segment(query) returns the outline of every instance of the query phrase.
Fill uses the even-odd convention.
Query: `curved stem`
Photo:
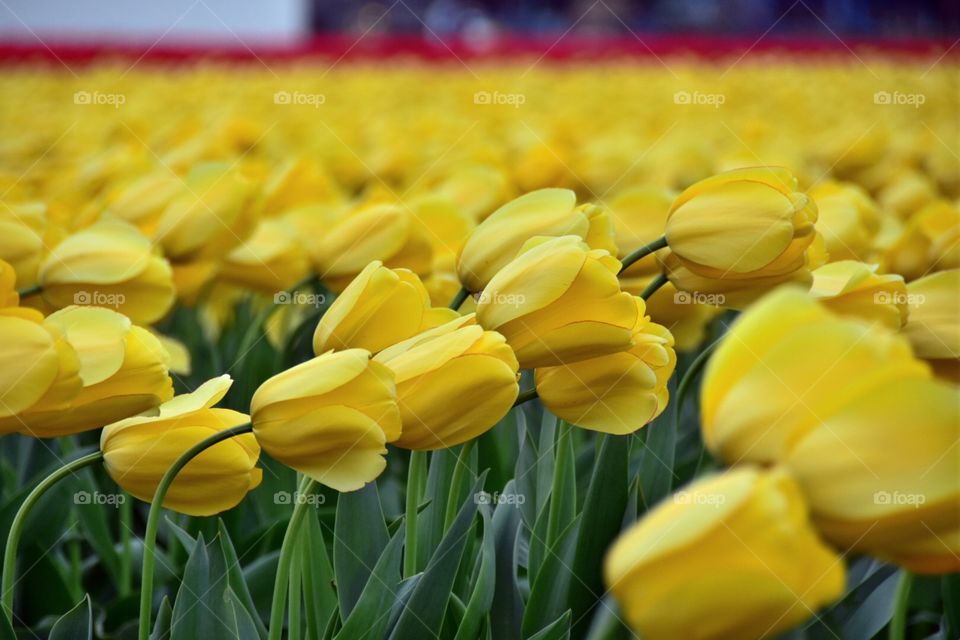
[[[38,283],[31,286],[21,289],[17,291],[19,297],[23,298],[38,294],[42,292],[43,288],[41,284]]]
[[[459,505],[458,501],[459,495],[459,491],[465,471],[471,471],[470,466],[470,457],[476,444],[476,438],[464,443],[458,458],[452,474],[444,518],[444,532],[446,532],[452,524],[457,513]]]
[[[449,305],[449,308],[453,310],[459,310],[460,307],[470,294],[470,293],[465,287],[461,287]]]
[[[665,273],[660,273],[644,288],[639,297],[646,301],[658,290],[668,282],[668,279]]]
[[[317,482],[305,477],[298,487],[298,493],[295,497],[295,505],[282,542],[276,575],[271,609],[268,640],[281,640],[282,636],[286,600],[289,588],[291,566],[297,547],[297,537],[300,529],[300,525],[310,505],[310,500],[306,498],[317,488]]]
[[[514,408],[538,397],[537,391],[535,387],[521,392],[518,396],[513,405]]]
[[[180,456],[166,472],[157,486],[150,508],[143,541],[143,557],[139,619],[139,640],[149,640],[151,625],[153,586],[153,578],[155,566],[155,555],[156,537],[159,526],[162,505],[169,489],[179,472],[194,458],[205,450],[223,441],[241,434],[252,432],[253,427],[249,422],[219,432],[197,443]]]
[[[905,569],[901,569],[901,574],[895,595],[893,615],[890,623],[889,632],[889,636],[890,640],[903,640],[906,636],[908,606],[914,578],[913,574]]]
[[[21,505],[13,519],[6,543],[2,569],[2,606],[7,617],[12,620],[16,565],[17,548],[23,532],[24,525],[33,507],[46,492],[60,480],[82,468],[101,460],[103,456],[102,451],[96,451],[66,464],[42,480],[27,496]]]
[[[624,257],[621,261],[621,265],[620,274],[633,264],[643,258],[667,246],[667,240],[665,235],[646,245],[641,247]]]
[[[404,526],[405,526],[403,573],[404,578],[412,577],[417,571],[417,517],[419,505],[425,490],[427,471],[427,452],[423,451],[412,450],[410,456],[406,494]]]
[[[253,347],[257,339],[262,333],[263,327],[278,305],[290,299],[296,291],[316,280],[316,274],[310,274],[281,293],[274,296],[273,300],[263,307],[248,326],[240,342],[236,352],[236,361],[235,367],[239,367],[245,359],[246,355]]]

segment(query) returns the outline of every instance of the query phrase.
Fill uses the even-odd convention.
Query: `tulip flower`
[[[46,207],[40,203],[31,203],[16,205],[5,204],[0,210],[0,237],[4,238],[0,251],[0,259],[8,263],[16,273],[18,285],[22,287],[29,287],[36,283],[39,267],[44,251],[44,241],[47,231]]]
[[[796,477],[810,506],[813,520],[825,537],[839,547],[887,558],[918,555],[927,556],[925,572],[944,573],[955,570],[957,561],[948,542],[960,526],[960,456],[954,454],[960,434],[960,390],[954,385],[932,379],[912,379],[892,382],[833,411],[824,414],[818,425],[800,438],[784,457],[784,463]],[[930,537],[945,536],[938,546]]]
[[[908,281],[921,277],[935,269],[947,269],[960,268],[960,208],[946,201],[940,200],[931,203],[923,208],[908,220],[892,243],[883,250],[883,265],[887,271],[902,274]]]
[[[652,510],[616,540],[605,558],[605,581],[631,627],[646,640],[721,640],[771,637],[810,618],[817,609],[839,598],[844,593],[844,560],[822,542],[809,521],[806,505],[797,483],[782,469],[767,471],[746,467],[699,479]]]
[[[663,412],[668,402],[667,382],[676,364],[673,337],[667,329],[646,317],[643,299],[635,298],[638,306],[637,322],[633,331],[634,346],[628,350],[560,366],[535,369],[535,377],[537,393],[547,408],[560,418],[584,428],[619,435],[631,433],[646,425]]]
[[[404,269],[390,269],[375,261],[366,266],[336,299],[320,320],[314,333],[313,344],[315,354],[319,355],[333,349],[361,348],[376,353],[389,346],[407,339],[420,332],[445,323],[457,317],[456,312],[446,308],[432,308],[428,292],[416,274]]]
[[[520,255],[497,273],[480,295],[477,307],[477,321],[483,328],[500,332],[514,350],[522,368],[555,366],[626,350],[632,346],[632,334],[637,321],[638,309],[633,296],[620,290],[617,278],[621,263],[606,251],[593,249],[575,235],[557,238],[537,238],[528,243]]]
[[[902,332],[910,342],[917,356],[927,361],[937,374],[949,380],[960,381],[960,268],[938,272],[913,281],[907,285],[907,299],[912,305],[909,318]]]
[[[152,248],[150,240],[130,224],[117,220],[104,219],[68,237],[52,249],[40,267],[39,280],[44,301],[56,309],[76,304],[110,307],[137,322],[147,324],[160,320],[173,304],[175,295],[170,264]]]
[[[646,299],[646,309],[652,319],[667,328],[675,341],[676,351],[693,351],[704,341],[709,322],[721,312],[720,304],[725,300],[725,296],[718,294],[714,296],[678,291],[669,281]],[[621,289],[638,297],[651,282],[652,277],[620,277]]]
[[[405,268],[419,275],[427,275],[432,268],[433,251],[430,240],[424,235],[422,225],[416,224],[410,211],[397,205],[389,204],[379,204],[363,208],[350,214],[333,227],[319,242],[313,256],[317,271],[325,283],[334,291],[342,291],[370,262],[378,260],[390,268]]]
[[[611,196],[606,202],[614,223],[617,257],[621,259],[655,239],[663,235],[668,212],[675,196],[670,190],[657,186],[649,185],[625,189]],[[654,274],[658,269],[655,256],[651,254],[639,260],[624,271],[623,277],[633,277]]]
[[[353,491],[376,479],[385,467],[385,443],[395,441],[401,434],[401,422],[393,373],[381,363],[370,361],[370,352],[360,349],[325,353],[274,376],[262,384],[255,393],[251,402],[251,411],[255,434],[262,447],[275,459],[338,491]]]
[[[457,271],[461,282],[469,291],[478,292],[485,288],[498,272],[514,259],[523,245],[533,236],[554,236],[573,235],[585,241],[593,248],[615,253],[616,247],[613,242],[612,223],[608,214],[601,208],[589,205],[577,207],[575,193],[571,190],[550,188],[533,191],[511,201],[501,207],[474,229],[461,250],[457,264]]]
[[[127,492],[141,500],[150,502],[162,477],[174,462],[190,448],[216,433],[249,422],[249,416],[232,410],[212,407],[226,394],[232,382],[227,374],[206,382],[191,393],[174,397],[152,412],[116,422],[103,429],[100,443],[106,471],[115,482]],[[248,433],[225,440],[205,450],[187,464],[176,477],[163,503],[164,507],[189,515],[208,516],[225,511],[237,505],[247,493],[257,487],[262,479],[262,470],[255,466],[260,454],[260,447],[253,435]]]
[[[55,313],[44,319],[44,326],[63,336],[73,349],[79,361],[79,375],[83,386],[65,405],[58,401],[42,400],[15,416],[0,419],[0,431],[16,430],[26,435],[45,438],[68,435],[96,428],[156,407],[173,396],[172,380],[168,374],[168,353],[156,338],[147,330],[132,324],[125,316],[105,308],[72,306]]]
[[[829,310],[839,315],[863,319],[868,322],[877,322],[895,331],[900,329],[908,316],[907,289],[902,277],[896,274],[876,274],[877,266],[850,260],[844,260],[824,265],[814,271],[810,294]]]
[[[501,334],[468,323],[471,318],[457,318],[451,322],[382,351],[374,358],[388,367],[396,376],[397,394],[403,428],[395,446],[418,450],[448,448],[472,439],[486,432],[508,413],[519,393],[517,359]]]
[[[832,260],[863,260],[869,255],[872,241],[881,226],[881,219],[876,205],[862,188],[854,184],[837,182],[828,180],[820,183],[811,188],[807,194],[816,202],[818,213],[816,224],[818,231],[823,235],[826,250]]]
[[[229,253],[220,268],[220,275],[224,281],[271,295],[286,290],[306,276],[310,269],[309,259],[296,236],[293,225],[279,220],[268,219],[260,222],[251,236]]]
[[[727,305],[738,305],[777,285],[790,280],[809,281],[809,269],[820,249],[814,255],[808,252],[817,237],[814,225],[817,219],[817,206],[809,196],[796,191],[796,179],[786,170],[775,166],[728,171],[697,182],[679,195],[668,212],[665,235],[668,248],[657,255],[669,279],[679,290],[712,293],[728,293]]]
[[[929,367],[915,357],[906,339],[880,326],[837,316],[799,290],[787,289],[769,294],[740,316],[716,350],[705,370],[702,388],[702,430],[705,443],[714,455],[730,464],[746,461],[768,464],[782,459],[801,438],[855,400],[877,398],[909,380],[929,380]]]
[[[156,170],[112,188],[106,196],[107,203],[106,214],[122,219],[135,225],[145,234],[153,235],[160,215],[173,199],[183,194],[187,188],[182,178],[165,167]]]

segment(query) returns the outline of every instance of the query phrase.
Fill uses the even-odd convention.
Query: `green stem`
[[[458,310],[460,307],[470,294],[470,293],[465,287],[461,287],[450,303],[449,308],[453,310]]]
[[[476,439],[464,442],[451,478],[444,519],[444,533],[448,530],[452,524],[458,511],[460,505],[459,500],[459,492],[462,482],[465,470],[472,471],[470,467],[470,457],[474,448],[476,443]]]
[[[149,511],[143,542],[143,556],[139,620],[139,640],[149,640],[151,623],[153,592],[153,579],[156,559],[155,554],[156,538],[159,526],[162,505],[169,489],[179,472],[194,458],[205,450],[223,441],[238,435],[251,432],[253,427],[248,423],[223,430],[197,443],[180,456],[165,473],[157,487]]]
[[[41,284],[38,283],[31,286],[21,289],[17,291],[19,297],[22,298],[27,297],[41,293],[44,290]]]
[[[640,294],[640,298],[647,300],[658,290],[668,282],[668,279],[665,273],[660,273],[648,284]]]
[[[23,532],[23,528],[32,509],[42,496],[54,485],[63,478],[74,473],[78,470],[103,459],[102,451],[97,451],[68,463],[48,476],[37,485],[24,500],[13,519],[6,542],[2,570],[2,607],[9,620],[12,620],[13,612],[14,583],[16,568],[16,560],[18,545]]]
[[[648,244],[641,247],[624,257],[621,261],[621,265],[620,274],[637,261],[667,246],[668,245],[666,236],[662,236]]]
[[[273,640],[282,640],[282,635],[287,592],[289,588],[291,566],[297,546],[297,539],[302,521],[310,504],[308,497],[317,487],[316,481],[305,477],[298,487],[298,493],[295,497],[295,505],[282,542],[275,581],[270,617],[268,639]]]
[[[425,490],[427,471],[427,452],[412,450],[410,456],[406,492],[405,515],[405,529],[403,575],[405,579],[417,573],[417,524],[418,508]]]
[[[537,393],[536,388],[532,388],[525,391],[520,392],[518,396],[513,405],[514,408],[538,397]]]
[[[123,501],[120,505],[119,517],[120,525],[120,536],[122,552],[120,559],[120,583],[117,589],[122,597],[128,596],[132,589],[132,558],[131,535],[133,528],[133,507],[131,497],[122,493]]]
[[[289,300],[296,291],[316,280],[316,275],[311,274],[293,285],[264,306],[249,325],[242,337],[236,352],[236,368],[240,367],[246,356],[262,333],[263,327],[278,305],[278,298],[282,300]]]
[[[558,422],[559,429],[555,449],[554,471],[552,481],[548,515],[547,534],[547,544],[551,545],[558,539],[560,531],[560,511],[563,501],[560,496],[563,489],[563,480],[567,472],[566,465],[568,459],[566,455],[568,443],[570,436],[570,425],[564,419]]]
[[[893,615],[890,623],[889,632],[889,636],[890,640],[903,640],[906,636],[908,607],[914,578],[914,574],[902,568],[895,596]]]

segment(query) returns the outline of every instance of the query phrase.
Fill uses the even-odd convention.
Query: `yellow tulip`
[[[76,304],[111,307],[137,322],[148,324],[161,319],[173,304],[175,292],[170,264],[154,250],[149,239],[130,224],[117,220],[105,219],[68,237],[55,247],[46,258],[40,268],[39,280],[44,301],[56,309]]]
[[[843,260],[822,266],[814,271],[810,294],[829,310],[839,315],[862,319],[868,322],[877,322],[895,331],[899,329],[906,320],[909,311],[907,289],[902,277],[896,274],[876,274],[877,266],[851,260]]]
[[[393,374],[386,366],[370,360],[370,353],[361,349],[325,353],[270,378],[259,387],[250,403],[255,435],[262,447],[275,459],[338,491],[353,491],[376,479],[385,467],[386,443],[395,441],[401,434],[401,423]]]
[[[741,315],[726,335],[706,366],[702,388],[702,427],[705,444],[715,456],[730,464],[744,461],[768,463],[782,459],[801,438],[838,411],[861,398],[876,398],[909,380],[929,380],[929,367],[914,356],[906,339],[881,326],[836,316],[799,290],[787,289],[769,294]]]
[[[941,531],[937,533],[929,532],[919,534],[915,539],[908,541],[887,553],[887,557],[893,562],[915,573],[922,574],[948,574],[960,571],[960,525],[950,530]]]
[[[319,355],[333,349],[361,348],[376,353],[389,346],[404,340],[422,331],[445,323],[457,317],[457,312],[444,308],[431,308],[429,295],[417,275],[407,269],[388,269],[378,260],[367,265],[336,299],[320,320],[316,328],[313,339],[314,353]]]
[[[938,375],[960,383],[960,268],[934,273],[907,284],[907,298],[912,304],[910,315],[902,333],[909,339],[917,356],[928,361]]]
[[[475,226],[474,221],[449,199],[436,194],[426,194],[408,202],[414,224],[420,227],[420,235],[426,238],[432,246],[434,265],[439,261],[452,263]]]
[[[455,169],[435,187],[435,193],[454,202],[474,221],[482,220],[490,215],[498,205],[507,199],[510,189],[507,177],[503,171],[493,166],[482,164],[471,164]]]
[[[754,639],[774,636],[815,615],[817,609],[839,598],[844,592],[845,573],[843,560],[821,541],[809,521],[806,505],[796,482],[782,469],[767,471],[750,468],[741,468],[701,478],[656,507],[617,539],[605,558],[605,580],[630,625],[646,640],[701,640]]]
[[[646,317],[643,300],[636,298],[638,309],[637,323],[633,331],[634,346],[628,350],[560,366],[535,369],[535,377],[537,393],[547,408],[560,418],[584,428],[620,435],[634,432],[647,424],[663,412],[668,402],[667,382],[677,364],[673,338],[667,329]]]
[[[556,238],[537,238],[528,243],[520,255],[497,273],[480,295],[477,307],[477,321],[483,327],[503,334],[523,368],[554,366],[625,350],[632,346],[632,333],[637,321],[637,306],[632,295],[620,291],[617,276],[621,263],[606,251],[593,249],[575,235]]]
[[[663,235],[668,212],[675,194],[664,187],[648,185],[625,189],[614,194],[606,202],[614,223],[618,258],[622,258]],[[625,277],[633,277],[654,273],[658,269],[655,256],[651,254],[637,261],[623,272]]]
[[[533,191],[511,201],[501,207],[474,229],[461,250],[456,268],[461,282],[469,291],[478,292],[485,288],[498,272],[514,259],[525,242],[535,236],[554,236],[573,235],[585,241],[593,248],[616,253],[616,247],[613,242],[612,223],[607,213],[598,207],[587,205],[576,207],[576,193],[567,189],[550,188]]]
[[[188,449],[218,432],[249,422],[249,416],[232,410],[213,407],[226,393],[232,382],[228,374],[205,382],[192,393],[176,396],[149,413],[119,421],[106,427],[101,434],[100,445],[104,455],[104,466],[111,478],[126,491],[143,501],[150,502],[163,475]],[[248,433],[225,440],[205,450],[184,467],[173,482],[163,504],[165,508],[189,515],[208,516],[225,511],[237,505],[247,493],[257,487],[262,479],[262,470],[255,466],[261,450],[254,436]]]
[[[818,211],[817,228],[824,236],[826,250],[832,260],[863,260],[868,256],[873,237],[880,228],[880,216],[875,204],[864,190],[855,184],[825,181],[809,189],[809,195],[816,202]]]
[[[456,318],[451,322],[382,351],[375,359],[390,368],[396,376],[397,392],[403,429],[395,444],[400,447],[419,450],[446,448],[468,441],[486,432],[508,413],[519,393],[517,360],[502,335],[470,323],[472,318]]]
[[[270,294],[284,291],[305,277],[311,268],[305,251],[296,236],[293,225],[279,220],[267,219],[260,222],[251,236],[229,253],[220,267],[220,275],[225,281],[244,287]]]
[[[47,227],[46,208],[42,203],[25,203],[17,205],[6,205],[0,208],[0,237],[3,241],[0,251],[0,258],[11,265],[17,275],[17,280],[20,288],[35,285],[44,250],[44,239]]]
[[[694,351],[701,345],[706,336],[706,330],[709,322],[721,312],[719,306],[710,302],[718,302],[721,298],[679,291],[668,281],[646,300],[646,309],[651,319],[667,328],[675,340],[676,351]],[[621,286],[623,290],[638,297],[650,283],[652,276],[621,278]]]
[[[153,408],[172,397],[173,389],[167,366],[169,355],[156,338],[147,330],[132,324],[125,316],[104,308],[73,306],[57,312],[44,319],[44,326],[65,338],[79,359],[79,375],[83,386],[64,406],[61,402],[44,399],[14,417],[0,418],[0,431],[17,430],[26,435],[44,438],[62,436],[94,429]]]
[[[726,304],[733,305],[789,280],[809,281],[808,267],[814,266],[809,250],[817,237],[814,225],[817,219],[817,208],[811,197],[796,191],[796,180],[787,170],[777,167],[759,167],[730,171],[699,181],[682,192],[673,203],[668,214],[665,235],[669,247],[657,255],[670,280],[679,290],[729,294]]]
[[[334,203],[342,198],[339,185],[330,176],[325,167],[315,160],[303,158],[293,158],[282,164],[272,171],[263,186],[258,202],[258,209],[262,216],[272,217],[294,209],[319,203]]]
[[[416,224],[410,211],[398,205],[388,204],[377,204],[355,211],[336,224],[319,242],[313,256],[319,275],[332,290],[340,291],[373,260],[380,260],[390,268],[405,268],[419,275],[427,275],[432,267],[433,250],[429,239],[424,235],[422,226]]]
[[[926,205],[933,201],[936,195],[936,191],[931,181],[921,173],[910,170],[904,170],[889,181],[880,191],[878,195],[878,201],[884,209],[892,211],[900,217],[905,219],[922,209]]]
[[[137,226],[146,234],[150,235],[154,233],[160,215],[173,199],[183,194],[187,189],[182,178],[165,167],[135,178],[124,184],[115,187],[106,195],[107,205],[104,213],[120,218]]]
[[[886,270],[903,275],[908,281],[922,276],[935,269],[945,269],[960,268],[960,208],[948,202],[941,200],[931,203],[910,218],[890,246],[885,248],[883,256],[883,264]]]
[[[874,393],[860,398],[835,411],[824,414],[817,427],[798,440],[783,460],[797,478],[809,503],[814,521],[825,537],[841,547],[889,558],[916,553],[944,556],[951,548],[943,540],[938,547],[928,536],[951,536],[960,526],[960,459],[955,450],[960,434],[960,391],[956,386],[930,379],[911,379],[887,383]],[[957,563],[947,557],[939,570],[932,562],[927,571],[947,572]]]

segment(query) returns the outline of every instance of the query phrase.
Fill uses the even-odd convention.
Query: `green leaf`
[[[189,533],[181,527],[168,516],[166,516],[165,519],[167,527],[173,535],[173,536],[181,545],[184,548],[188,555],[192,553],[195,547],[196,539]]]
[[[445,613],[462,555],[466,539],[473,529],[472,524],[478,508],[477,500],[469,499],[464,503],[446,534],[433,554],[390,636],[391,640],[417,640],[438,635],[441,629]],[[469,496],[477,494],[485,481],[486,473],[482,473],[474,484]]]
[[[237,618],[225,596],[225,592],[227,584],[222,554],[205,543],[201,533],[185,567],[183,578],[173,608],[171,628],[171,640],[195,640],[207,638],[235,637],[238,632],[236,625]]]
[[[50,632],[49,640],[93,640],[93,626],[92,607],[89,595],[86,595],[76,606],[57,620]]]
[[[567,610],[561,616],[548,626],[543,629],[529,638],[529,640],[567,640],[570,636],[571,611]]]
[[[547,628],[565,612],[569,610],[568,597],[572,582],[576,580],[576,576],[571,572],[574,562],[577,541],[582,519],[578,518],[572,522],[548,551],[543,563],[532,586],[522,622],[522,638],[530,638],[542,630]]]
[[[11,622],[5,613],[0,613],[0,640],[18,640]]]
[[[548,524],[546,534],[547,546],[552,545],[557,539],[561,531],[565,530],[574,519],[577,505],[575,461],[571,431],[573,427],[568,423],[562,421],[556,447],[556,456],[549,503]]]
[[[172,613],[172,609],[169,598],[165,596],[161,602],[153,630],[150,636],[150,640],[169,640],[171,632]]]
[[[244,579],[242,568],[234,546],[225,525],[222,520],[218,518],[218,536],[224,563],[226,569],[227,585],[231,591],[233,596],[244,609],[246,614],[254,625],[259,637],[266,638],[268,631],[259,616],[251,594]]]
[[[948,624],[947,637],[960,637],[960,573],[954,573],[942,577],[942,594],[945,607],[945,616]]]
[[[573,637],[583,637],[590,620],[590,613],[605,593],[602,572],[603,556],[621,529],[628,498],[628,468],[629,436],[603,435],[600,447],[580,518],[582,523],[578,536],[575,559],[571,566],[577,579],[571,582],[568,601],[574,620]]]
[[[336,592],[333,587],[334,575],[321,528],[318,519],[313,511],[309,511],[305,518],[302,534],[304,559],[303,573],[305,608],[309,638],[319,638],[330,615],[338,605]]]
[[[237,595],[232,589],[228,587],[225,592],[225,597],[230,610],[232,614],[232,620],[235,627],[235,635],[228,636],[233,640],[259,640],[261,637],[259,628],[255,620]]]
[[[675,403],[670,403],[666,411],[645,428],[646,440],[637,437],[636,442],[642,442],[644,447],[639,472],[643,500],[648,509],[671,493],[673,485],[677,435],[674,425],[674,413],[677,409]]]
[[[521,520],[521,514],[515,500],[510,500],[511,496],[517,496],[514,482],[510,480],[501,492],[507,499],[495,507],[492,524],[495,540],[495,554],[496,562],[494,595],[492,609],[497,614],[490,617],[490,634],[497,638],[519,638],[523,613],[523,603],[517,582],[517,542]]]
[[[483,526],[483,534],[480,563],[474,587],[456,635],[455,640],[474,640],[478,635],[482,624],[485,617],[490,611],[494,596],[496,559],[495,554],[495,540],[489,507],[483,505],[480,509]]]
[[[115,586],[120,584],[120,571],[121,559],[115,548],[110,525],[108,521],[108,509],[97,505],[78,505],[75,510],[86,540],[95,551],[98,560],[103,566],[109,575]],[[79,481],[79,487],[92,495],[99,490],[91,469],[85,468],[75,474]],[[131,496],[118,493],[125,500],[133,500]],[[134,532],[128,532],[132,536]]]
[[[389,539],[376,483],[369,483],[360,490],[339,495],[336,513],[333,550],[333,561],[341,619],[348,619]]]
[[[842,637],[846,640],[870,640],[885,627],[892,617],[894,599],[900,573],[896,572],[889,576],[873,590],[859,606],[844,622]]]
[[[377,640],[384,637],[390,620],[390,607],[396,596],[401,576],[401,564],[405,529],[400,528],[390,541],[378,560],[368,582],[349,617],[345,621],[341,630],[335,637],[339,640],[358,640],[362,638]]]
[[[457,462],[457,455],[451,450],[442,449],[431,452],[430,456],[426,487],[423,501],[429,501],[430,505],[422,512],[417,521],[417,568],[425,567],[430,557],[442,540],[444,533],[445,510],[452,478]]]

